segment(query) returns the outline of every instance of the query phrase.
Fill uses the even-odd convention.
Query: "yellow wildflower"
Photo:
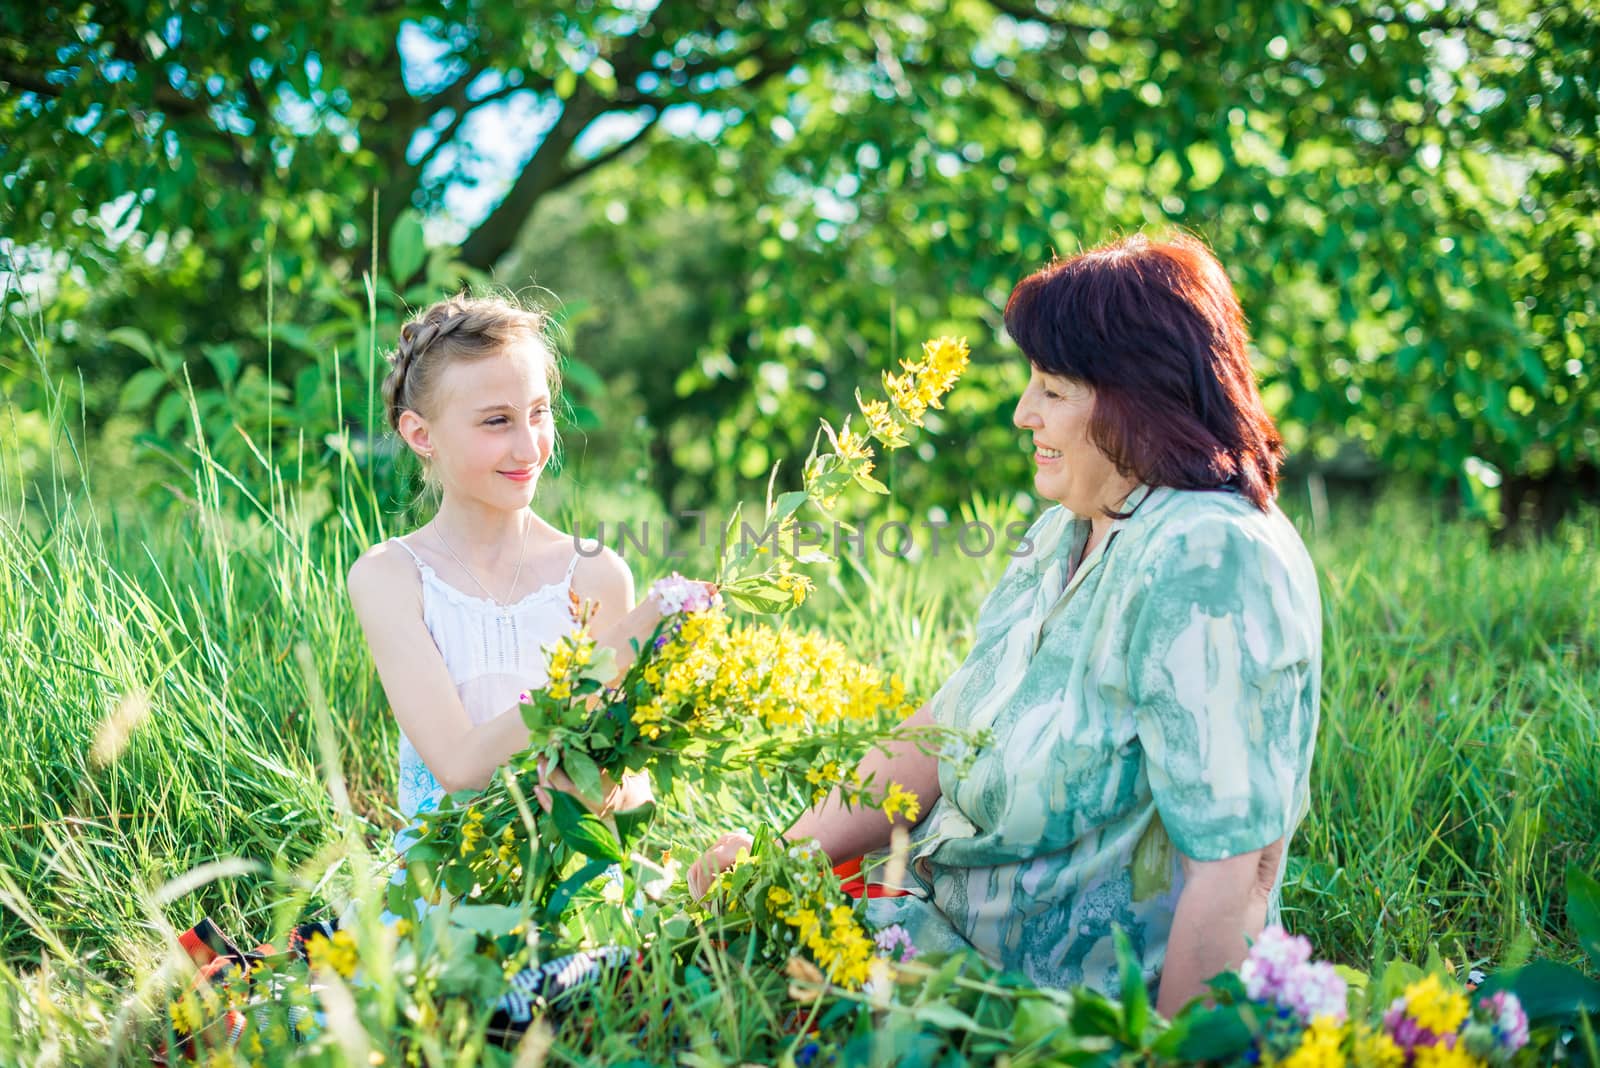
[[[319,932],[308,941],[306,948],[308,960],[313,968],[326,967],[347,980],[353,975],[359,962],[354,937],[346,930],[335,931],[331,939]]]
[[[890,783],[888,791],[882,800],[882,810],[891,823],[899,813],[909,822],[914,822],[920,813],[920,802],[916,795],[904,789],[899,782]]]
[[[503,830],[497,852],[497,858],[502,866],[508,868],[512,867],[517,858],[515,825],[508,823]]]
[[[1341,1046],[1345,1028],[1330,1016],[1318,1016],[1302,1035],[1300,1045],[1286,1058],[1281,1062],[1283,1068],[1344,1068],[1347,1060]]]
[[[773,886],[768,890],[767,901],[770,908],[778,908],[793,901],[793,895],[783,887]]]
[[[461,827],[461,840],[459,852],[462,857],[470,856],[476,850],[478,841],[485,837],[483,829],[483,816],[482,811],[476,808],[469,809]]]
[[[861,411],[867,422],[869,434],[888,448],[898,448],[908,443],[903,428],[888,404],[881,400],[872,400],[860,403]]]
[[[190,992],[172,1002],[168,1009],[174,1031],[180,1034],[191,1034],[198,1031],[203,1023],[198,1001]]]
[[[1417,1047],[1414,1052],[1413,1065],[1417,1068],[1484,1068],[1485,1062],[1467,1052],[1462,1043],[1458,1042],[1452,1047],[1447,1047],[1441,1043],[1430,1046]]]
[[[1406,1055],[1388,1034],[1363,1025],[1356,1030],[1353,1056],[1355,1063],[1365,1068],[1404,1068]]]
[[[1421,1026],[1439,1035],[1454,1033],[1467,1018],[1471,1007],[1465,994],[1445,988],[1436,975],[1430,975],[1406,988],[1404,993],[1407,1014]]]
[[[865,437],[856,434],[849,426],[847,422],[844,428],[836,435],[836,451],[839,457],[844,460],[869,460],[873,455],[873,450]]]

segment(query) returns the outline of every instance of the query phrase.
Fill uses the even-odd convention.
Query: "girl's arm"
[[[530,734],[515,703],[486,723],[472,724],[421,615],[421,583],[411,559],[394,546],[380,545],[361,557],[350,570],[346,584],[395,718],[441,786],[448,791],[485,788],[501,764],[530,745]],[[599,627],[609,641],[620,641],[619,658],[632,655],[627,639],[642,630],[646,638],[660,616],[652,600],[630,611],[634,583],[625,563],[610,550],[580,563],[573,581],[578,598],[598,603],[590,625]]]
[[[813,838],[834,865],[888,845],[895,826],[910,826],[912,822],[897,816],[892,823],[877,809],[861,806],[846,808],[835,789],[826,799],[805,811],[781,837],[793,841]],[[915,740],[906,738],[869,751],[857,768],[862,779],[872,776],[875,789],[886,791],[893,782],[917,797],[919,816],[925,815],[941,794],[936,756],[922,752]],[[732,866],[741,850],[748,850],[752,841],[749,835],[736,831],[722,836],[689,871],[689,887],[696,898],[703,895],[715,874]],[[912,729],[933,726],[932,713],[926,704],[901,725]]]

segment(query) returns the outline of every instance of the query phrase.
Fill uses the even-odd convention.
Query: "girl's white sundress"
[[[403,540],[392,539],[415,560],[420,573],[423,621],[439,650],[465,710],[474,725],[485,723],[514,705],[520,692],[542,686],[547,679],[547,661],[543,649],[577,628],[572,579],[580,554],[575,552],[563,578],[535,590],[513,604],[503,605],[486,598],[471,596],[444,582]],[[398,806],[406,820],[437,807],[444,795],[443,788],[402,730],[399,743]],[[396,834],[396,850],[403,853],[415,838],[407,829]]]

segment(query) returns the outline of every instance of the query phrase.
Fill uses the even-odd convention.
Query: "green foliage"
[[[1377,3],[1056,7],[997,0],[870,7],[774,3],[661,6],[643,19],[628,5],[537,5],[510,13],[378,7],[171,12],[158,6],[15,7],[0,21],[0,77],[15,93],[0,119],[0,173],[12,250],[46,329],[61,335],[52,365],[84,367],[97,410],[142,367],[101,331],[131,325],[199,365],[217,345],[294,391],[304,360],[269,365],[258,323],[271,278],[280,314],[312,330],[345,317],[333,295],[382,262],[400,291],[417,282],[421,233],[459,241],[462,263],[609,304],[576,325],[580,343],[627,340],[596,364],[634,384],[655,438],[642,469],[671,506],[676,485],[710,485],[721,498],[802,448],[817,414],[844,406],[855,367],[901,355],[906,338],[947,331],[975,337],[982,366],[934,428],[939,463],[904,475],[904,490],[951,508],[963,473],[984,466],[1020,483],[1026,468],[1005,421],[1019,376],[1014,357],[987,343],[1012,282],[1050,256],[1139,227],[1185,225],[1209,238],[1237,283],[1254,326],[1270,401],[1300,454],[1324,454],[1351,440],[1488,508],[1496,476],[1548,478],[1600,465],[1600,395],[1586,342],[1596,323],[1596,21],[1583,7],[1534,8],[1515,1],[1438,11]],[[553,122],[484,219],[451,198],[489,175],[471,149],[480,124],[509,106],[543,108]],[[0,360],[0,383],[28,361]],[[670,315],[647,306],[673,290]],[[630,315],[666,330],[628,329]]]

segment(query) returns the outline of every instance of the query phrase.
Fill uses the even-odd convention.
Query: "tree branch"
[[[572,95],[565,101],[562,113],[514,182],[506,196],[461,245],[461,259],[470,266],[488,271],[510,249],[528,216],[540,197],[571,180],[563,164],[568,152],[581,133],[593,119],[610,110],[581,80]]]
[[[557,185],[566,185],[603,166],[622,155],[646,137],[651,130],[661,119],[662,111],[658,108],[654,113],[636,133],[618,144],[598,154],[577,167],[566,169],[566,174]]]
[[[33,72],[14,67],[9,64],[0,64],[0,83],[5,83],[13,88],[43,96],[58,97],[61,92],[60,87],[51,84],[43,77]]]

